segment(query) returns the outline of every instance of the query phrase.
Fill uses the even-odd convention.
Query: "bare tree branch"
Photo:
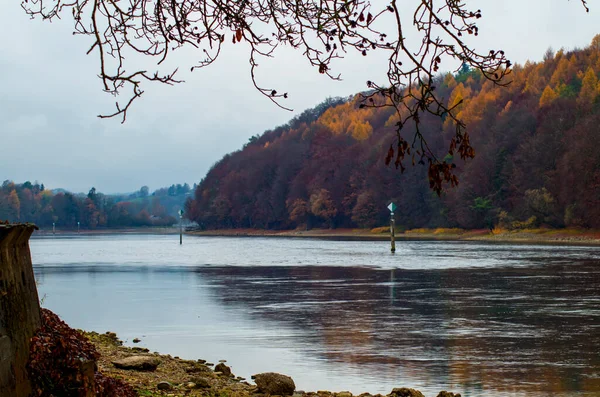
[[[144,80],[176,85],[175,71],[162,75],[145,71],[126,72],[126,55],[133,54],[158,58],[157,67],[165,61],[171,52],[184,47],[197,48],[202,57],[190,70],[208,67],[218,58],[224,41],[244,42],[249,45],[250,76],[256,89],[280,107],[288,109],[279,102],[288,97],[287,93],[280,94],[275,88],[267,88],[258,82],[255,73],[259,59],[272,57],[279,44],[286,44],[301,52],[312,66],[332,79],[341,79],[332,69],[332,60],[344,58],[351,50],[366,56],[375,51],[388,53],[388,75],[384,81],[367,83],[369,90],[364,96],[364,106],[390,106],[396,109],[398,120],[395,145],[391,145],[386,162],[390,162],[395,155],[395,165],[402,170],[405,156],[412,154],[413,160],[429,166],[429,177],[432,189],[441,193],[443,181],[455,186],[458,182],[451,165],[439,160],[428,145],[420,129],[421,118],[425,114],[450,117],[456,127],[448,152],[466,159],[474,156],[465,124],[435,91],[434,78],[442,62],[453,60],[477,70],[496,84],[507,84],[505,77],[510,73],[511,63],[498,48],[479,53],[464,41],[465,36],[477,36],[479,31],[476,21],[482,16],[481,11],[468,8],[466,0],[412,0],[413,12],[407,12],[407,1],[392,0],[371,3],[365,0],[69,0],[23,0],[22,7],[32,18],[39,17],[48,21],[58,18],[70,9],[74,22],[74,34],[89,36],[93,41],[87,53],[96,53],[99,61],[99,76],[106,92],[119,96],[124,88],[129,88],[128,100],[117,102],[115,112],[100,117],[121,117],[124,122],[132,103],[143,94],[141,87]],[[420,36],[420,44],[408,43],[404,30],[410,23]],[[402,127],[410,122],[416,126],[416,132],[410,140],[402,135]],[[581,0],[583,7],[588,11],[587,0]]]

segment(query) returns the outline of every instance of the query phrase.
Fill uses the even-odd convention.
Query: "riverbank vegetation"
[[[457,228],[419,228],[406,230],[396,229],[395,236],[397,240],[431,240],[454,241],[478,241],[538,244],[569,244],[596,245],[600,244],[600,231],[595,229],[575,228],[569,228],[555,229],[545,228],[509,230],[496,227],[492,229],[474,229],[468,230]],[[188,233],[203,236],[254,237],[278,237],[363,240],[390,240],[390,226],[367,229],[316,229],[306,230],[302,229],[288,230],[238,229],[197,230]]]
[[[467,125],[472,146],[478,150],[473,160],[464,161],[448,152],[456,127],[451,118],[424,115],[421,121],[421,131],[434,152],[441,153],[445,163],[456,169],[459,185],[445,189],[439,198],[432,190],[427,166],[385,165],[392,160],[396,151],[388,146],[400,119],[392,107],[363,107],[359,97],[330,100],[296,117],[287,124],[250,139],[243,149],[227,155],[212,167],[187,204],[187,215],[203,229],[224,229],[247,228],[277,230],[325,228],[370,228],[387,225],[389,220],[388,202],[397,203],[396,222],[401,229],[430,228],[482,229],[511,232],[543,228],[599,228],[600,224],[600,137],[597,132],[600,121],[600,38],[598,34],[585,49],[548,51],[542,62],[515,65],[510,86],[498,87],[484,78],[481,72],[464,67],[457,73],[437,76],[435,90]],[[413,147],[411,160],[419,163],[418,147]]]
[[[183,208],[184,203],[192,190],[187,183],[158,189],[151,193],[146,185],[137,191],[129,194],[103,194],[92,187],[87,194],[82,193],[76,194],[60,189],[52,190],[46,189],[43,183],[34,182],[16,183],[6,179],[0,187],[0,220],[8,220],[15,223],[22,222],[34,223],[43,228],[51,228],[54,223],[57,229],[77,230],[79,224],[81,229],[95,230],[99,229],[162,226],[171,226],[178,221],[178,211]]]

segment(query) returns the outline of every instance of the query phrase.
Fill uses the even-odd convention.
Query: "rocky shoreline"
[[[306,392],[297,390],[292,377],[275,373],[264,373],[253,375],[251,379],[255,384],[244,378],[235,376],[224,360],[215,365],[204,360],[188,360],[152,352],[145,348],[124,346],[115,333],[101,333],[80,331],[96,348],[100,355],[97,361],[98,371],[109,377],[119,379],[132,386],[140,397],[186,397],[190,396],[221,397],[263,397],[267,396],[278,397],[288,396],[297,397],[425,397],[420,391],[409,388],[395,388],[387,395],[363,393],[355,396],[348,391],[333,392],[327,391]],[[440,390],[436,397],[460,397],[460,394]]]

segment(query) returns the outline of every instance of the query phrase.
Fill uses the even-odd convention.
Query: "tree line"
[[[88,229],[159,226],[170,226],[178,222],[177,212],[183,207],[185,200],[193,189],[186,183],[158,189],[151,194],[147,186],[143,186],[140,190],[130,194],[118,195],[105,195],[92,187],[87,194],[75,194],[59,189],[53,191],[45,188],[44,184],[30,182],[16,183],[6,179],[0,187],[0,220],[7,220],[13,222],[27,222],[34,223],[43,228],[48,228],[55,224],[57,228],[72,229],[80,228]]]
[[[427,166],[420,166],[419,145],[397,166],[386,166],[385,155],[395,134],[397,123],[404,118],[393,107],[365,106],[359,97],[331,99],[293,119],[287,124],[253,137],[241,150],[227,155],[213,166],[186,204],[188,216],[203,228],[255,228],[276,229],[324,227],[373,227],[387,224],[389,216],[386,206],[391,200],[398,205],[397,222],[401,227],[526,228],[543,226],[558,227],[600,227],[600,83],[600,38],[598,34],[587,48],[570,51],[547,51],[542,62],[514,65],[508,87],[498,87],[484,77],[481,72],[465,66],[457,73],[436,76],[435,91],[467,126],[475,158],[466,162],[449,153],[456,126],[452,117],[424,115],[420,121],[420,129],[433,153],[456,171],[458,186],[445,188],[440,197],[431,190]]]

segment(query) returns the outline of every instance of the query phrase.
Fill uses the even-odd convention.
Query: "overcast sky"
[[[184,84],[173,87],[147,87],[144,96],[134,104],[124,126],[117,120],[100,120],[96,116],[113,110],[114,98],[101,91],[96,55],[85,55],[90,43],[89,38],[73,36],[69,14],[64,20],[50,23],[29,19],[20,7],[20,0],[5,0],[0,18],[0,181],[10,179],[19,183],[37,180],[50,188],[62,187],[75,192],[86,192],[93,186],[105,193],[128,192],[147,184],[151,190],[175,183],[198,183],[210,167],[226,153],[239,149],[251,136],[287,122],[293,115],[317,104],[329,96],[346,96],[365,89],[365,81],[384,71],[375,57],[357,57],[340,68],[344,82],[332,82],[309,67],[301,56],[283,48],[274,61],[259,64],[259,76],[265,84],[290,93],[290,98],[284,103],[294,109],[292,113],[279,109],[253,89],[250,81],[247,57],[240,46],[226,45],[222,58],[209,68],[192,73],[186,72],[194,62],[193,54],[187,53],[178,58],[182,65]],[[502,2],[477,1],[484,14],[479,24],[481,33],[474,43],[477,49],[503,48],[513,63],[524,63],[527,59],[539,61],[548,47],[570,49],[587,46],[594,35],[600,33],[600,3],[589,0],[591,11],[586,14],[579,0],[506,0]],[[404,0],[412,7],[415,1]]]

